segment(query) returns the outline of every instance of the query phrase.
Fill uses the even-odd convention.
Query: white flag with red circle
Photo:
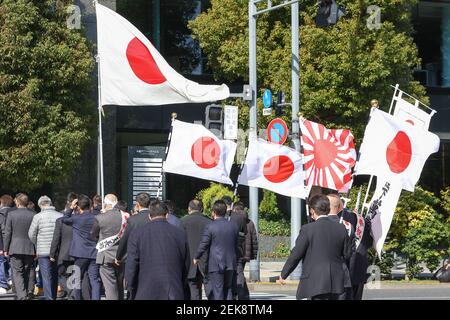
[[[306,174],[306,183],[308,187],[317,186],[336,190],[342,192],[347,192],[351,185],[352,180],[351,175],[351,171],[356,161],[356,152],[354,142],[354,138],[350,131],[345,129],[328,129],[321,124],[310,121],[302,118],[300,122],[302,135],[301,140],[303,148],[304,162],[304,166]]]
[[[228,98],[230,94],[229,89],[226,85],[201,85],[185,78],[174,70],[143,34],[127,20],[112,10],[96,2],[96,8],[98,36],[98,53],[100,61],[101,105],[120,105],[124,106],[139,105],[159,105],[183,103],[198,103],[222,100]]]
[[[162,168],[166,172],[194,177],[232,185],[233,183],[229,177],[232,165],[233,164],[237,146],[235,142],[227,140],[220,140],[210,131],[200,124],[193,124],[180,121],[174,120],[172,124],[172,134],[168,154]]]
[[[264,188],[289,197],[305,198],[307,195],[304,183],[303,163],[301,154],[290,148],[285,146],[264,141],[260,139],[250,139],[247,155],[238,183],[253,187]]]
[[[416,184],[420,177],[425,162],[429,156],[439,150],[440,140],[438,136],[428,131],[416,127],[387,113],[377,109],[372,109],[371,118],[366,128],[364,138],[360,150],[360,158],[355,168],[355,174],[360,175],[375,175],[379,179],[392,182],[398,182],[403,189],[413,192]]]

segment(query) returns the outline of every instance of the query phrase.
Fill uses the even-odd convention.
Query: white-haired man
[[[129,214],[115,208],[119,199],[113,194],[109,194],[105,196],[104,202],[105,206],[101,213],[95,216],[94,223],[91,232],[91,238],[98,241],[97,246],[98,253],[97,254],[96,263],[100,265],[100,274],[105,290],[106,300],[123,300],[124,296],[124,289],[123,284],[124,274],[123,265],[116,265],[115,260],[119,241],[124,231]]]
[[[63,214],[55,210],[51,200],[48,196],[41,196],[38,201],[38,205],[41,209],[40,213],[35,215],[31,224],[28,234],[31,241],[35,243],[39,266],[42,277],[44,295],[47,300],[56,300],[58,278],[57,271],[57,266],[55,262],[50,260],[50,250],[55,228],[56,220],[62,217]]]

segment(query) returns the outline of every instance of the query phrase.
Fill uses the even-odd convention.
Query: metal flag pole
[[[248,149],[248,145],[244,151],[244,160],[241,164],[239,170],[238,176],[235,185],[233,196],[233,202],[231,208],[232,209],[233,209],[234,203],[235,200],[237,195],[239,183],[239,180],[243,170],[245,163],[245,162],[247,155]]]
[[[171,125],[169,134],[164,156],[163,163],[166,161],[168,153],[170,146],[173,129],[173,124],[175,120],[177,117],[177,113],[172,113],[171,116]],[[156,199],[157,198],[158,200],[160,196],[160,191],[162,188],[162,183],[164,172],[162,167],[161,170],[158,186]]]
[[[99,180],[97,184],[97,192],[101,195],[102,201],[102,208],[103,210],[105,205],[104,202],[105,191],[104,184],[104,168],[103,149],[102,126],[102,118],[104,115],[104,111],[102,105],[101,77],[101,59],[99,52],[97,51],[96,61],[97,65],[98,79],[98,115],[99,119],[98,132],[98,158],[97,179]],[[94,8],[96,8],[97,0],[94,0],[93,3]],[[98,35],[98,25],[97,28],[97,43],[99,38]]]

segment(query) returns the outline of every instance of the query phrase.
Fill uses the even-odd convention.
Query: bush
[[[264,219],[260,219],[259,222],[259,234],[265,236],[290,236],[290,223],[284,220],[274,221],[272,221]]]
[[[382,252],[382,256],[381,261],[376,252],[372,247],[368,252],[368,256],[369,264],[373,264],[379,267],[380,269],[381,274],[388,275],[390,275],[394,266],[395,261],[393,252]]]
[[[214,202],[220,199],[225,196],[229,196],[233,199],[234,195],[232,191],[227,187],[221,184],[211,182],[209,187],[200,191],[196,197],[203,202],[204,214],[209,214],[212,206]],[[239,201],[239,197],[235,197],[234,201]]]
[[[273,221],[281,220],[283,217],[281,210],[278,208],[277,197],[275,193],[271,191],[267,190],[263,190],[263,198],[259,206],[259,212],[261,216],[261,218]]]
[[[285,243],[281,242],[279,243],[278,243],[274,251],[269,253],[266,253],[262,255],[262,258],[273,258],[271,259],[278,258],[287,258],[290,254],[290,248]]]

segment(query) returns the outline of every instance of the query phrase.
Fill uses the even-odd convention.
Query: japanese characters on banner
[[[404,119],[398,118],[377,109],[372,109],[370,121],[366,128],[364,139],[360,149],[361,157],[355,168],[355,174],[365,174],[377,176],[377,186],[369,208],[369,215],[372,219],[371,229],[376,249],[380,256],[388,232],[390,227],[397,203],[402,189],[413,192],[416,184],[419,179],[425,162],[430,155],[438,151],[440,143],[438,136],[423,129]]]
[[[354,138],[350,131],[342,129],[335,130],[331,130],[320,124],[302,118],[300,122],[301,130],[302,134],[301,141],[303,147],[304,161],[304,167],[306,174],[306,183],[308,187],[317,186],[336,190],[340,192],[347,192],[351,186],[352,179],[351,176],[351,171],[356,161],[356,152],[354,144]]]

